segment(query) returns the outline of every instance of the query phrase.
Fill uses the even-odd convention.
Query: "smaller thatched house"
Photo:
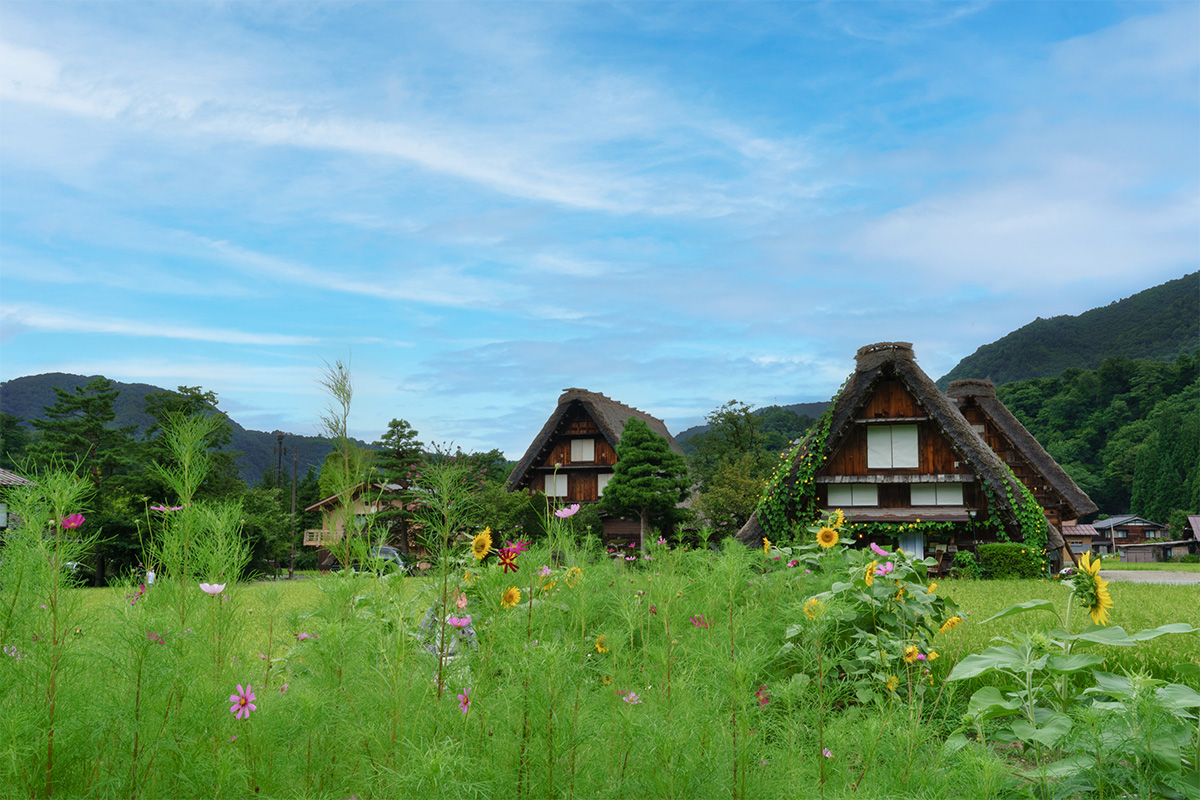
[[[599,501],[617,463],[616,448],[627,420],[634,416],[647,423],[651,430],[664,438],[672,450],[683,456],[682,449],[670,434],[662,420],[601,394],[578,388],[567,388],[561,395],[554,410],[510,475],[507,486],[510,491],[531,490],[543,492],[554,501],[585,504]],[[638,520],[605,517],[603,534],[606,540],[636,537],[640,528]]]
[[[21,476],[8,470],[0,469],[0,493],[8,487],[18,486],[28,484],[28,480]],[[9,527],[9,517],[7,509],[7,505],[4,501],[3,494],[0,494],[0,531]]]

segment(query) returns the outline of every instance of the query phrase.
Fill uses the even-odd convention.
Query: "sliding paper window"
[[[919,466],[917,425],[873,425],[867,428],[867,465],[869,469],[915,468]]]
[[[567,489],[568,483],[566,475],[547,475],[545,478],[545,494],[550,497],[563,497],[567,496]]]

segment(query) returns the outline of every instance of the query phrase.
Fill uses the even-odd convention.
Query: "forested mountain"
[[[760,430],[768,439],[768,447],[778,444],[777,450],[782,450],[793,440],[803,435],[813,421],[823,413],[828,404],[827,402],[793,404],[784,406],[775,405],[754,409],[752,413],[761,417]],[[709,431],[711,425],[705,424],[691,427],[680,432],[674,437],[687,455],[694,453],[697,443],[695,438]]]
[[[1105,359],[1115,357],[1169,361],[1179,354],[1195,352],[1200,345],[1200,271],[1075,316],[1066,315],[1036,320],[992,343],[981,347],[936,382],[943,392],[952,380],[971,378],[991,379],[996,385],[1033,378],[1055,377],[1068,368],[1097,369]]]
[[[55,387],[72,392],[98,377],[61,373],[48,373],[14,379],[0,384],[0,413],[12,415],[28,424],[32,420],[45,418],[44,410],[56,401]],[[232,431],[229,449],[239,453],[234,462],[243,480],[252,486],[266,473],[274,474],[279,461],[275,451],[278,442],[276,433],[248,430],[229,418]],[[113,387],[121,391],[114,403],[115,419],[111,427],[136,426],[135,436],[140,439],[155,420],[145,411],[145,399],[148,394],[167,391],[159,387],[141,383],[125,383],[113,381]],[[333,448],[332,442],[324,437],[289,435],[283,440],[287,452],[283,466],[290,475],[293,447],[298,458],[298,474],[303,475],[311,466],[319,472],[326,457]]]
[[[1060,376],[1011,382],[997,387],[998,396],[1106,515],[1132,512],[1166,524],[1183,512],[1194,514],[1200,511],[1200,350],[1165,362],[1114,357],[1105,359],[1096,370],[1066,369]]]

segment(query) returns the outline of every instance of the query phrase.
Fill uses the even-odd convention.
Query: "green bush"
[[[1178,557],[1177,561],[1180,563],[1193,564],[1200,563],[1200,554],[1186,554]]]
[[[1037,578],[1041,576],[1041,572],[1035,559],[1030,558],[1030,547],[1019,543],[989,543],[978,546],[979,567],[983,577],[993,579],[1008,579]]]
[[[954,577],[964,579],[978,579],[982,577],[979,564],[974,553],[964,550],[959,550],[955,556],[953,570]]]

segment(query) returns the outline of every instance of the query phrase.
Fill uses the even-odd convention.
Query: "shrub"
[[[979,567],[983,576],[991,579],[1036,578],[1042,576],[1038,561],[1030,558],[1030,547],[1019,543],[989,543],[978,546]]]
[[[955,578],[970,579],[978,579],[982,577],[979,564],[974,553],[965,550],[961,550],[956,553],[953,570]]]
[[[1195,564],[1200,563],[1200,554],[1185,554],[1178,558],[1178,563]]]

